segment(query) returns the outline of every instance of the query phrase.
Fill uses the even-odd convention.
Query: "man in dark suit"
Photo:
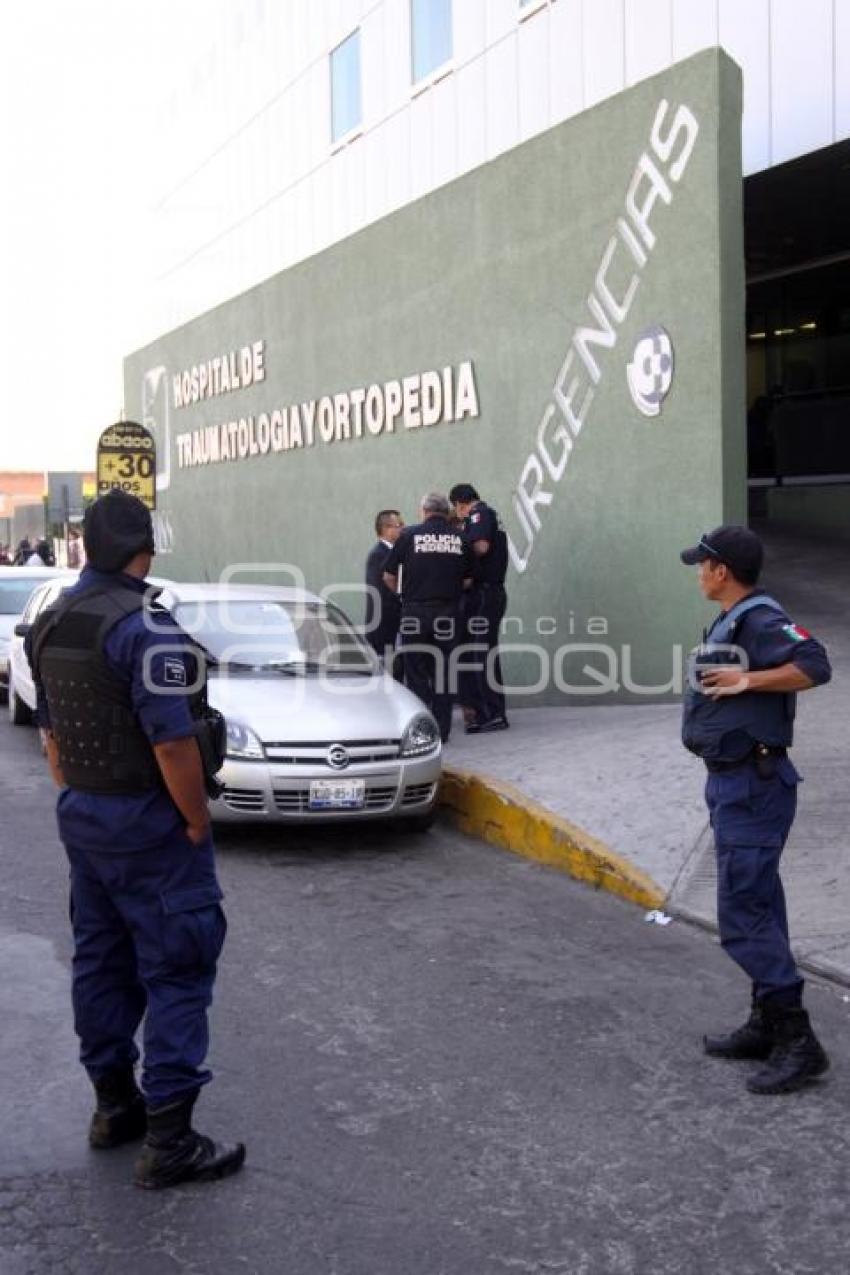
[[[399,681],[403,680],[402,661],[394,657],[401,614],[400,598],[388,588],[383,580],[383,571],[391,550],[404,526],[404,522],[397,510],[385,509],[378,513],[375,520],[375,528],[378,539],[368,554],[366,565],[366,636],[376,653],[384,659],[386,666]]]

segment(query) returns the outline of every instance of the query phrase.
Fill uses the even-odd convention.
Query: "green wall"
[[[125,360],[125,410],[158,430],[161,450],[169,394],[170,482],[159,494],[160,575],[211,580],[230,562],[296,562],[310,587],[361,580],[376,509],[395,505],[412,521],[424,491],[470,480],[502,515],[516,550],[508,581],[509,642],[543,643],[549,660],[564,643],[605,643],[612,655],[575,650],[562,666],[566,680],[598,702],[634,698],[623,682],[623,647],[630,647],[631,679],[643,686],[669,683],[676,644],[692,645],[708,613],[677,551],[720,521],[745,521],[744,288],[740,144],[741,82],[739,70],[721,50],[705,51],[541,135],[154,342]],[[465,362],[473,363],[481,415],[454,422],[406,429],[206,465],[178,468],[174,435],[432,369]],[[195,364],[262,339],[263,383],[179,408],[173,402],[172,377]],[[630,394],[626,370],[641,332],[661,324],[673,340],[676,373],[658,416],[642,415]],[[556,469],[569,436],[555,381],[578,412],[595,362],[600,379],[562,475],[553,481],[538,447],[538,426],[546,414],[543,442]],[[651,249],[626,207],[626,193],[644,155],[666,183],[649,214]],[[600,328],[587,302],[592,292],[613,335],[576,351],[565,375],[559,372],[579,327]],[[614,308],[638,279],[627,315],[614,314],[594,280],[612,237],[616,238],[607,279]],[[534,681],[537,657],[517,649],[506,660],[513,683]],[[530,515],[516,489],[532,492],[539,472],[546,480]],[[146,372],[160,367],[159,393],[142,390]],[[581,670],[589,662],[618,686],[600,684]],[[635,207],[648,199],[651,178],[644,176],[635,191]],[[543,698],[556,701],[562,694],[550,682]],[[661,101],[669,106],[651,140]]]

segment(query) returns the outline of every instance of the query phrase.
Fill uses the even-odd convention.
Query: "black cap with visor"
[[[762,542],[757,535],[746,527],[731,525],[723,525],[703,534],[697,544],[680,552],[681,561],[686,565],[693,565],[709,559],[723,563],[737,576],[741,575],[757,578],[762,568],[764,554]]]

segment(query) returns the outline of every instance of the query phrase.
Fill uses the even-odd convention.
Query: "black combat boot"
[[[774,1036],[774,1045],[766,1065],[747,1081],[747,1089],[754,1093],[775,1094],[795,1091],[827,1071],[830,1066],[828,1056],[813,1032],[807,1011],[799,1007],[770,1007],[769,1003],[764,1007]]]
[[[233,1174],[244,1164],[245,1148],[243,1143],[220,1145],[194,1130],[190,1121],[197,1093],[188,1098],[147,1113],[147,1134],[141,1155],[135,1166],[135,1184],[146,1189],[159,1189],[190,1181],[211,1181]]]
[[[136,1085],[132,1065],[123,1069],[107,1072],[93,1081],[97,1099],[96,1109],[92,1117],[89,1132],[89,1145],[95,1149],[110,1149],[144,1136],[146,1129],[146,1115],[144,1101]]]
[[[703,1036],[705,1053],[711,1056],[731,1060],[757,1059],[764,1060],[768,1058],[774,1046],[772,1026],[761,1005],[754,997],[750,1016],[745,1024],[725,1036]]]

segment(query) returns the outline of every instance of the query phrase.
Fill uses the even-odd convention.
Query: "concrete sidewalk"
[[[705,768],[680,745],[678,705],[524,709],[511,712],[512,730],[493,735],[466,737],[459,726],[445,752],[445,763],[514,784],[532,800],[572,822],[646,874],[662,889],[670,911],[707,925],[715,926],[715,883],[713,847],[702,797]],[[828,644],[834,672],[832,684],[800,697],[793,759],[806,780],[801,787],[797,820],[782,860],[795,952],[808,966],[850,984],[850,872],[845,862],[850,816],[850,631],[850,554],[845,546],[770,533],[764,585],[782,601],[793,618]]]

